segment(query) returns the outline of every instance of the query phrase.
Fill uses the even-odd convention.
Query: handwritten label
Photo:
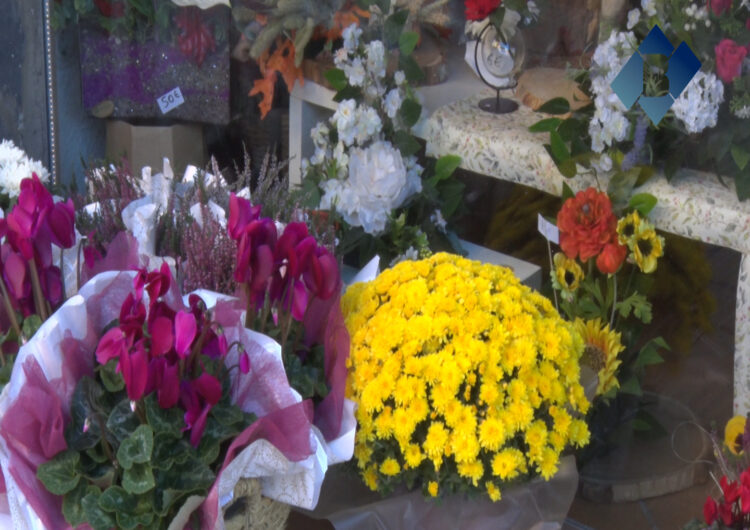
[[[538,231],[549,241],[556,244],[559,244],[559,231],[556,225],[548,221],[540,214],[538,214]]]
[[[175,88],[166,93],[158,98],[156,99],[162,113],[165,114],[184,103],[184,99],[179,87],[175,87]]]

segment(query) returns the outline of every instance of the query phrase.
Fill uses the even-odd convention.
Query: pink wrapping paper
[[[92,373],[96,345],[104,327],[119,314],[120,305],[132,288],[133,272],[109,272],[96,277],[81,289],[80,294],[86,302],[82,305],[79,295],[70,300],[42,326],[36,336],[21,349],[8,390],[3,399],[10,402],[0,423],[0,436],[7,450],[6,478],[12,477],[25,502],[32,508],[44,528],[67,528],[61,513],[61,498],[51,495],[36,478],[36,467],[66,447],[63,433],[75,384],[82,375]],[[241,450],[255,440],[264,439],[270,441],[291,463],[303,460],[315,452],[314,439],[311,430],[311,403],[299,401],[289,386],[280,359],[269,350],[262,348],[251,333],[238,326],[224,329],[229,341],[241,340],[251,360],[251,375],[233,380],[232,397],[245,410],[262,417],[237,437],[231,446],[223,465],[223,470]],[[200,510],[205,529],[217,526],[220,511],[216,483]],[[217,307],[217,313],[224,323],[239,322],[232,304]],[[164,298],[175,307],[183,307],[179,292],[175,288]],[[231,366],[239,361],[236,347],[227,355],[226,362]]]

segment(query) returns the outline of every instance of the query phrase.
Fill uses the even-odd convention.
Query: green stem
[[[555,274],[555,270],[553,262],[551,247],[551,242],[547,238],[547,247],[551,274],[553,275]],[[559,314],[559,305],[558,300],[557,291],[553,286],[553,293],[554,297],[555,307]]]
[[[295,337],[291,352],[293,353],[296,352],[302,333],[296,333]],[[314,294],[311,299],[308,301],[303,318],[303,324],[307,317],[311,307],[312,303],[315,298]]]
[[[255,312],[252,306],[251,296],[251,292],[249,286],[245,283],[243,287],[247,300],[246,305],[245,328],[252,329],[255,316]]]
[[[613,286],[614,293],[613,296],[612,310],[610,320],[610,328],[612,331],[614,325],[615,315],[615,311],[617,304],[617,275],[614,273],[613,278],[614,285]]]

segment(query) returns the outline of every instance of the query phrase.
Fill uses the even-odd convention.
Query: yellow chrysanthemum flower
[[[609,324],[603,324],[600,318],[585,321],[577,317],[574,323],[576,329],[582,338],[585,345],[584,352],[581,362],[591,367],[598,375],[598,382],[596,395],[602,395],[619,386],[619,382],[616,377],[616,373],[621,363],[617,356],[624,350],[620,333],[610,329]]]
[[[652,225],[644,221],[640,225],[639,229],[635,234],[632,248],[634,260],[641,271],[645,273],[651,273],[656,270],[658,257],[663,256],[664,239],[658,235]]]
[[[588,428],[578,417],[589,405],[578,382],[579,362],[585,345],[571,323],[565,322],[548,300],[520,283],[509,270],[442,253],[418,262],[403,262],[381,274],[375,281],[350,288],[343,297],[342,306],[351,341],[346,394],[358,404],[355,414],[359,424],[354,453],[366,484],[373,489],[391,482],[383,479],[400,475],[403,469],[418,471],[427,495],[439,494],[434,472],[449,475],[450,492],[461,486],[484,491],[493,501],[501,498],[500,488],[490,477],[507,480],[530,474],[553,475],[562,451],[571,444],[582,446],[588,439]]]
[[[574,293],[578,288],[585,275],[583,270],[576,260],[568,258],[565,254],[560,252],[555,254],[553,260],[554,265],[553,280],[554,285],[565,293],[570,294]]]
[[[730,419],[725,426],[724,438],[724,442],[727,447],[733,454],[738,455],[743,454],[743,440],[747,419],[746,417],[738,415]]]
[[[430,496],[435,497],[437,496],[439,492],[439,488],[438,483],[434,481],[429,481],[427,489]]]
[[[486,488],[489,498],[494,502],[501,500],[501,492],[499,488],[493,483],[488,481],[486,484]]]
[[[395,475],[399,473],[401,469],[399,463],[393,458],[386,458],[383,462],[380,467],[380,472],[387,476],[391,476]]]
[[[634,242],[634,237],[640,226],[641,220],[639,213],[636,211],[633,212],[619,220],[617,224],[617,230],[618,240],[620,244],[626,246],[632,250]]]

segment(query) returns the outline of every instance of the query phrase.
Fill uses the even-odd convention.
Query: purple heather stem
[[[641,154],[645,145],[646,136],[648,128],[648,122],[647,118],[643,116],[639,116],[635,128],[633,142],[633,147],[624,157],[621,167],[622,171],[627,171],[633,167],[639,162]]]

